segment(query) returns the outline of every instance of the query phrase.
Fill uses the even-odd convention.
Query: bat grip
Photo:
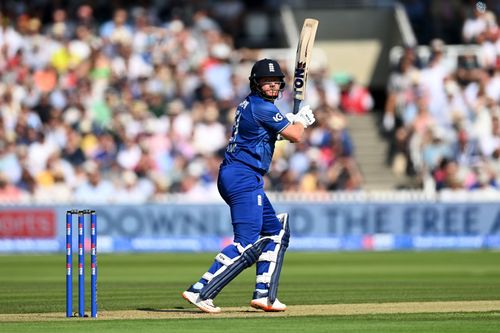
[[[293,108],[293,114],[297,114],[299,112],[301,101],[300,99],[294,99]]]

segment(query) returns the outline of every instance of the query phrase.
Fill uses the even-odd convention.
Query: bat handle
[[[299,112],[301,101],[300,99],[294,99],[293,110],[293,114],[297,114]]]

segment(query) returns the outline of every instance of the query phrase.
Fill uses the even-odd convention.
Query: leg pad
[[[239,257],[234,258],[229,265],[224,265],[219,271],[214,274],[212,278],[200,291],[200,298],[204,300],[210,299],[214,299],[223,288],[245,269],[251,266],[257,261],[269,239],[261,239],[244,250]]]

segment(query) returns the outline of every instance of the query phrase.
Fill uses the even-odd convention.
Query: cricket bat
[[[296,59],[293,82],[293,90],[294,100],[293,113],[296,114],[299,110],[301,102],[305,99],[306,85],[307,82],[308,68],[310,64],[312,50],[319,21],[308,17],[304,22],[300,35],[297,48]]]

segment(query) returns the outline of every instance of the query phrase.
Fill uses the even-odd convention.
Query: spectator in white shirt
[[[110,181],[102,179],[100,172],[96,163],[92,161],[87,161],[83,167],[86,176],[86,180],[76,188],[74,198],[78,202],[102,203],[101,204],[112,202],[115,194],[115,189]]]

